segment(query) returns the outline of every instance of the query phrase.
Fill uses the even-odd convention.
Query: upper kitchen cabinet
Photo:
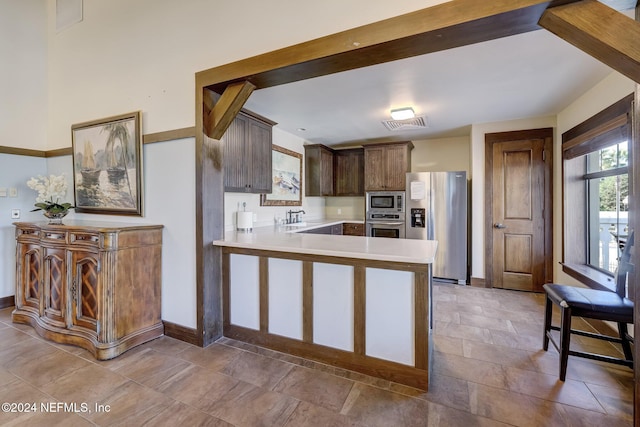
[[[354,149],[334,150],[334,196],[364,196],[364,151],[361,147]]]
[[[365,191],[405,191],[405,174],[410,171],[411,165],[411,151],[414,145],[410,142],[399,142],[397,143],[392,143],[368,145],[364,147],[364,183]]]
[[[243,109],[233,121],[222,138],[224,146],[224,187],[227,192],[263,193],[271,193],[272,189],[272,128],[275,123]]]
[[[305,187],[305,192],[306,196],[333,196],[334,192],[333,173],[334,151],[323,145],[317,143],[312,145],[305,145],[305,178],[306,182]]]

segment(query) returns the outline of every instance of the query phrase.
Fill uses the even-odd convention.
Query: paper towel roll
[[[251,231],[253,227],[253,212],[239,211],[237,213],[237,230],[244,231]]]

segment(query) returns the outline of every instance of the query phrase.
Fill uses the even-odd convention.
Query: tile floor
[[[557,381],[558,355],[552,347],[547,353],[541,350],[544,295],[511,291],[474,288],[440,284],[434,286],[434,341],[433,372],[428,393],[226,339],[222,339],[205,349],[164,337],[131,350],[114,360],[97,362],[86,351],[70,346],[53,344],[37,337],[29,326],[11,324],[10,309],[0,310],[0,401],[18,404],[36,403],[37,413],[0,413],[0,425],[59,426],[288,426],[385,426],[632,426],[633,378],[629,369],[571,357],[566,382]],[[593,348],[589,340],[576,338],[573,344],[585,348]],[[41,412],[41,401],[48,405],[50,413]],[[600,350],[615,351],[610,345]]]

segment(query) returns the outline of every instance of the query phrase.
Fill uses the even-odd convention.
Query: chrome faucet
[[[299,214],[306,214],[305,210],[301,210],[295,211],[291,210],[287,211],[287,224],[302,222],[300,217]],[[295,218],[292,216],[295,215]]]

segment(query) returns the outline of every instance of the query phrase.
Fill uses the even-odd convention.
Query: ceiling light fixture
[[[413,108],[409,107],[404,107],[402,108],[394,109],[390,110],[391,116],[394,120],[404,120],[411,119],[415,117],[415,114]]]

